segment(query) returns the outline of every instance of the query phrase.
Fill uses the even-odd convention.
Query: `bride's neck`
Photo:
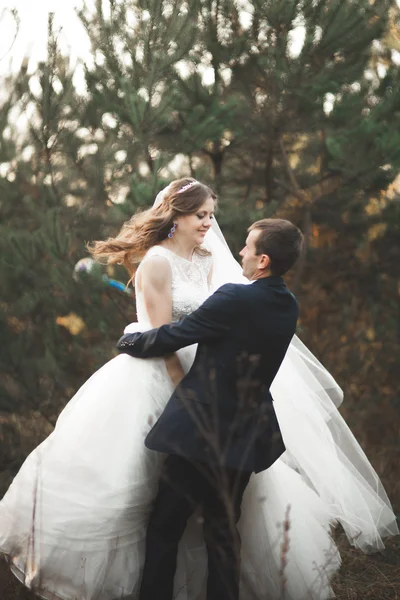
[[[172,239],[168,238],[161,243],[167,248],[179,256],[185,259],[191,261],[195,247],[192,243],[186,241],[178,238]]]

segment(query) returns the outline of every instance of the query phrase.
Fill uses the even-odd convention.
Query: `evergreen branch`
[[[38,412],[42,418],[54,428],[56,424],[51,418],[44,414],[39,403],[34,401],[34,394],[32,394],[32,389],[26,385],[25,381],[22,375],[18,370],[16,365],[13,365],[13,370],[17,381],[21,384],[25,391],[25,398],[26,402],[32,406],[34,410]]]
[[[129,315],[126,315],[119,305],[114,296],[116,296],[112,293],[111,292],[107,286],[106,291],[108,296],[117,309],[117,310],[119,313],[123,318],[125,323],[129,322]]]
[[[312,216],[311,215],[311,204],[307,195],[300,187],[294,174],[290,166],[289,160],[285,149],[282,137],[280,137],[279,142],[281,152],[291,185],[294,189],[294,194],[299,200],[305,204],[305,210],[303,220],[303,248],[302,253],[298,262],[294,278],[293,287],[296,292],[298,289],[305,269],[310,240]]]
[[[303,238],[303,248],[299,259],[297,263],[295,272],[291,287],[296,295],[300,286],[305,269],[307,260],[307,256],[309,247],[311,231],[312,220],[311,209],[311,205],[307,204],[305,207],[302,226]]]
[[[53,192],[59,203],[60,205],[61,201],[61,198],[58,191],[57,187],[55,183],[54,170],[53,171],[52,157],[51,148],[50,148],[46,146],[45,149],[45,153],[47,165],[47,168],[50,175],[51,185]]]
[[[337,4],[332,8],[330,8],[330,17],[324,27],[323,36],[322,34],[321,42],[327,35],[330,29],[333,25],[335,23],[336,19],[344,6],[346,5],[348,0],[336,0]],[[325,1],[325,3],[325,8],[327,5]]]
[[[282,205],[283,209],[293,198],[297,198],[302,204],[306,205],[308,204],[313,205],[321,198],[333,192],[343,184],[349,184],[357,176],[355,176],[346,180],[343,176],[336,173],[325,176],[314,184],[305,189],[300,190],[302,194],[299,196],[293,188],[293,187],[280,179],[274,178],[275,183],[291,195],[285,199]]]
[[[282,138],[281,136],[279,139],[279,144],[284,164],[290,182],[292,187],[292,194],[296,197],[301,201],[307,200],[306,196],[304,192],[299,185],[292,170],[289,161]]]
[[[280,179],[276,178],[273,179],[274,183],[290,194],[292,196],[294,196],[293,192],[293,188],[284,181]]]

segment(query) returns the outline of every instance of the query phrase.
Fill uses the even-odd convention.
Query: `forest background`
[[[158,191],[172,179],[188,174],[211,185],[219,195],[218,221],[235,256],[241,248],[247,226],[256,219],[271,216],[288,218],[300,226],[305,235],[305,253],[287,280],[302,306],[298,335],[335,377],[346,393],[341,412],[377,470],[397,511],[400,507],[399,460],[400,403],[399,393],[400,193],[400,10],[393,0],[98,0],[78,12],[91,46],[91,58],[80,65],[85,86],[76,86],[76,65],[59,47],[59,31],[49,15],[47,58],[30,70],[28,56],[17,73],[2,76],[0,91],[0,496],[7,488],[29,451],[50,433],[62,408],[86,379],[116,353],[115,343],[127,323],[136,320],[134,296],[110,286],[103,275],[125,282],[129,277],[119,268],[98,267],[77,272],[75,265],[87,255],[85,243],[113,235],[136,210],[151,206]],[[344,545],[344,566],[336,584],[339,598],[398,598],[400,585],[398,542],[392,541],[385,555],[365,558]],[[18,28],[18,11],[11,14]],[[23,115],[26,127],[16,125]]]

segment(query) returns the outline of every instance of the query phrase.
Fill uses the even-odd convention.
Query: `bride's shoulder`
[[[139,290],[144,285],[152,285],[158,288],[166,285],[170,285],[172,274],[172,268],[166,254],[160,252],[152,251],[154,247],[152,247],[143,258],[136,272],[135,283],[135,287]]]
[[[143,257],[141,261],[141,265],[150,261],[153,263],[161,263],[159,264],[170,262],[170,254],[167,249],[159,245],[155,245],[150,248]]]
[[[169,256],[168,251],[161,246],[152,246],[146,253],[142,259],[139,266],[138,271],[142,272],[145,271],[151,271],[156,269],[163,271],[171,271]]]
[[[168,253],[167,249],[160,245],[154,245],[148,249],[145,255],[142,260],[152,256],[164,256],[166,257]]]

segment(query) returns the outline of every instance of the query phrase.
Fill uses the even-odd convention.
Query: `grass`
[[[1,600],[36,600],[37,596],[32,592],[24,587],[15,577],[11,572],[6,562],[3,558],[0,558],[0,596]]]
[[[391,539],[387,542],[386,549],[383,553],[378,553],[370,555],[366,555],[356,549],[349,547],[344,533],[339,530],[335,534],[335,541],[339,547],[343,562],[341,569],[335,577],[333,584],[337,600],[400,600],[400,544],[398,539]],[[0,600],[38,600],[36,595],[22,586],[9,570],[5,560],[0,559]]]
[[[334,540],[340,551],[342,562],[341,568],[334,578],[332,585],[336,595],[336,600],[400,600],[400,537],[392,538],[386,541],[386,548],[384,552],[367,555],[349,545],[342,529],[338,527],[334,533]],[[384,445],[380,443],[376,445],[368,444],[368,440],[362,438],[365,432],[359,419],[352,419],[350,414],[349,423],[359,441],[368,449],[367,453],[373,465],[380,477],[389,497],[395,505],[394,510],[400,515],[400,483],[398,475],[398,465],[400,457],[398,444]],[[5,560],[0,557],[0,600],[37,600],[37,596],[32,592],[26,589],[11,573]],[[0,481],[1,487],[7,488],[12,476],[7,472],[7,477]],[[268,598],[261,598],[258,600],[268,600]]]
[[[349,546],[343,533],[338,533],[336,541],[342,556],[342,566],[335,578],[333,586],[337,600],[400,600],[400,544],[398,538],[387,540],[385,552],[367,555]]]

